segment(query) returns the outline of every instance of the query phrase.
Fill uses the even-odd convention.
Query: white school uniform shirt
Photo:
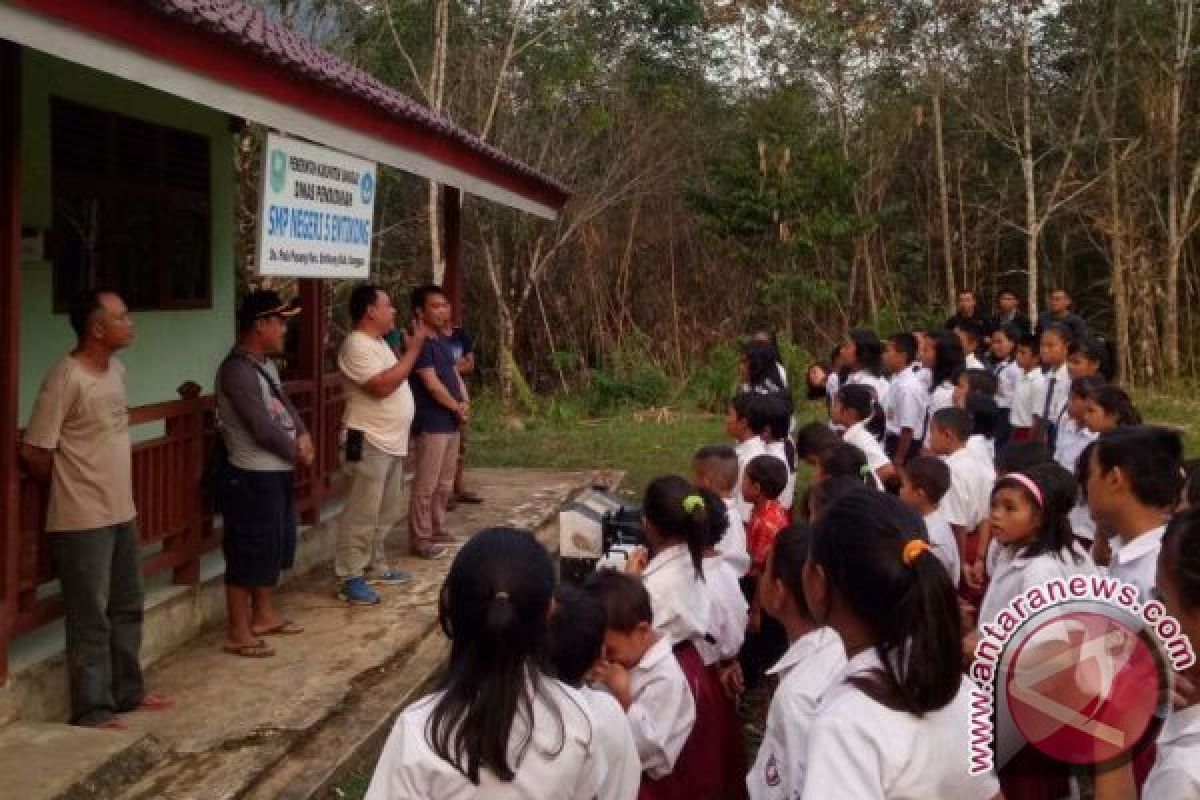
[[[919,378],[927,393],[932,385],[932,370],[918,364],[914,366],[914,370]]]
[[[887,421],[887,433],[899,436],[905,427],[911,429],[915,439],[921,432],[923,427],[926,407],[929,401],[929,393],[918,372],[918,368],[908,367],[893,375],[888,395],[888,400],[885,410]]]
[[[924,520],[932,551],[946,569],[952,583],[956,588],[959,584],[961,577],[961,559],[956,538],[950,525],[939,509],[924,516]]]
[[[1074,534],[1090,541],[1094,541],[1096,528],[1087,503],[1080,496],[1075,506],[1068,515],[1068,519]]]
[[[630,672],[632,703],[626,711],[626,718],[629,724],[643,771],[652,779],[659,779],[670,774],[695,724],[695,703],[686,678],[674,655],[671,642],[664,636],[647,650],[640,661]]]
[[[705,638],[694,642],[705,665],[709,666],[723,659],[736,658],[743,644],[748,620],[748,605],[739,585],[737,577],[723,558],[718,555],[706,558],[703,564],[706,588],[711,600],[709,628],[708,633],[712,640]]]
[[[1048,412],[1045,417],[1047,422],[1057,425],[1064,421],[1069,397],[1071,379],[1065,363],[1057,369],[1044,374],[1044,381],[1041,389],[1036,396],[1032,412],[1034,416],[1041,417],[1047,410],[1047,395],[1052,391],[1049,401]]]
[[[1139,536],[1128,543],[1124,543],[1119,537],[1113,537],[1110,541],[1112,549],[1112,556],[1108,570],[1108,575],[1137,586],[1145,599],[1150,596],[1150,590],[1156,587],[1156,578],[1157,562],[1166,528],[1165,524]]]
[[[883,408],[887,402],[889,387],[889,383],[887,379],[881,376],[875,375],[864,370],[859,370],[847,376],[846,385],[853,384],[865,385],[869,387],[873,390],[876,400]]]
[[[711,595],[704,581],[697,576],[690,554],[685,544],[676,544],[663,549],[650,560],[642,575],[643,583],[650,597],[653,614],[653,626],[672,646],[685,641],[704,638],[708,634],[711,620]]]
[[[1156,761],[1145,782],[1141,796],[1146,800],[1173,800],[1185,798],[1200,798],[1200,705],[1194,705],[1182,710],[1173,711],[1167,718],[1158,739]]]
[[[838,634],[832,628],[822,627],[797,639],[774,666],[767,670],[767,674],[779,676],[779,683],[771,700],[763,738],[754,764],[747,776],[746,781],[751,800],[788,800],[799,796],[803,778],[801,770],[807,746],[808,733],[816,715],[821,696],[844,669],[846,662],[844,647]]]
[[[994,563],[990,581],[980,605],[978,621],[980,626],[991,623],[997,615],[1016,598],[1025,592],[1050,580],[1062,579],[1081,574],[1095,574],[1097,570],[1089,554],[1073,541],[1070,549],[1072,558],[1059,553],[1045,553],[1029,558],[1019,555],[1025,547],[1000,546]]]
[[[867,466],[874,472],[891,463],[882,446],[872,433],[867,430],[865,421],[860,421],[847,429],[842,436],[844,443],[851,444],[859,448],[866,457]]]
[[[1037,400],[1044,390],[1044,375],[1040,369],[1036,367],[1028,372],[1022,372],[1016,386],[1010,413],[1010,425],[1015,428],[1027,428],[1032,427],[1035,410],[1040,414],[1041,408],[1036,407]]]
[[[1055,446],[1054,460],[1075,476],[1078,459],[1087,445],[1096,440],[1098,435],[1068,416],[1064,416],[1058,430]]]
[[[966,446],[971,453],[982,460],[993,463],[995,459],[995,447],[994,440],[988,438],[980,434],[973,434],[968,439]]]
[[[744,500],[741,488],[746,466],[752,459],[767,452],[765,444],[760,436],[754,435],[744,441],[736,444],[734,447],[738,462],[738,478],[734,494],[738,501],[736,508],[743,522],[748,522],[753,509],[751,505]]]
[[[970,681],[963,677],[956,695],[946,707],[918,716],[884,707],[847,681],[847,677],[883,668],[873,647],[855,655],[823,696],[810,732],[805,758],[803,788],[799,796],[811,800],[990,800],[1001,790],[994,774],[968,775],[967,764],[971,708]]]
[[[795,472],[788,464],[785,443],[781,441],[773,441],[765,444],[766,453],[774,456],[788,466],[788,478],[785,487],[778,500],[786,509],[790,510],[793,504],[795,488]]]
[[[951,486],[942,500],[939,509],[949,524],[963,526],[968,533],[978,527],[988,516],[990,509],[990,497],[996,475],[992,462],[979,458],[965,446],[956,452],[942,457],[951,472]]]
[[[724,533],[715,548],[731,567],[738,578],[743,577],[747,573],[751,564],[751,560],[749,556],[745,526],[738,508],[737,499],[733,496],[723,498],[727,512],[727,525]]]
[[[954,385],[948,381],[944,381],[930,393],[919,438],[923,440],[927,439],[928,428],[934,414],[941,409],[953,406],[953,399]]]
[[[595,734],[597,750],[602,755],[605,769],[603,781],[598,791],[598,800],[632,800],[636,797],[641,781],[641,764],[633,734],[625,713],[614,697],[606,691],[600,691],[585,686],[580,691],[596,723]]]
[[[431,716],[441,692],[427,696],[406,709],[397,719],[377,764],[364,800],[478,800],[522,800],[548,798],[559,800],[590,800],[598,795],[605,778],[605,765],[598,746],[597,724],[582,693],[548,677],[538,677],[541,690],[532,694],[532,720],[518,708],[510,734],[509,764],[516,774],[511,782],[500,781],[490,770],[480,769],[480,785],[474,785],[455,766],[436,755],[426,736]],[[523,755],[518,747],[530,736]],[[555,711],[562,719],[561,730],[555,719]]]
[[[993,371],[997,379],[997,390],[995,398],[998,407],[1004,409],[1012,409],[1018,386],[1022,377],[1022,371],[1015,360],[1011,359],[993,366]]]
[[[982,361],[977,357],[975,353],[971,352],[966,354],[964,363],[965,369],[971,369],[982,370],[986,368]]]

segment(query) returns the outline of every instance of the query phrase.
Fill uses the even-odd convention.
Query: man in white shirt
[[[1179,496],[1181,486],[1182,440],[1177,432],[1154,426],[1133,426],[1118,429],[1100,436],[1092,449],[1088,472],[1088,503],[1097,528],[1111,532],[1113,553],[1109,569],[1110,575],[1137,586],[1145,598],[1156,585],[1156,569],[1166,521]]]
[[[395,309],[387,292],[371,284],[354,288],[348,305],[354,328],[339,350],[338,366],[346,381],[347,400],[344,422],[346,433],[346,459],[350,466],[350,484],[336,539],[335,570],[339,583],[339,596],[350,604],[373,605],[381,598],[367,583],[367,570],[372,568],[374,581],[397,584],[409,581],[409,575],[388,566],[384,539],[405,512],[401,500],[403,485],[403,461],[408,452],[409,435],[414,413],[414,399],[407,382],[424,342],[431,333],[422,320],[414,321],[412,336],[405,332],[405,351],[399,359],[383,337],[394,331]]]

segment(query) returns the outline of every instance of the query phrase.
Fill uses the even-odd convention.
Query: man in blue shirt
[[[469,409],[466,392],[449,338],[442,332],[449,323],[451,308],[445,293],[440,287],[429,285],[413,289],[411,301],[414,317],[439,334],[425,340],[414,367],[417,378],[411,382],[415,405],[412,433],[415,439],[414,476],[410,498],[409,523],[412,547],[420,549],[459,541],[446,531],[445,522],[448,502],[453,494],[459,447],[460,429],[468,419]]]

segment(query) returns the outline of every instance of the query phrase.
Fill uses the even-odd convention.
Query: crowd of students
[[[966,673],[980,628],[1023,591],[1054,578],[1104,571],[1163,601],[1188,636],[1200,636],[1200,510],[1190,510],[1200,493],[1200,480],[1189,480],[1179,433],[1143,423],[1128,394],[1106,378],[1104,348],[1051,321],[1036,337],[1003,324],[985,336],[969,321],[946,331],[909,331],[880,340],[872,331],[852,331],[827,367],[809,370],[809,393],[826,399],[830,419],[795,428],[787,376],[769,336],[756,336],[743,350],[739,387],[725,423],[733,442],[698,449],[688,475],[652,480],[643,497],[644,550],[635,551],[624,570],[599,570],[581,586],[556,586],[551,558],[528,532],[485,529],[460,550],[440,596],[439,617],[453,647],[441,689],[401,714],[377,767],[368,800],[416,797],[709,798],[1041,798],[1200,798],[1200,709],[1191,680],[1179,677],[1175,705],[1156,741],[1121,770],[1069,769],[1027,747],[993,773],[972,776],[968,769],[971,703]],[[737,703],[748,686],[774,685],[762,741],[749,767]],[[812,466],[812,481],[797,491],[797,465]]]

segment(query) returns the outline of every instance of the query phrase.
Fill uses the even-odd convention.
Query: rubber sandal
[[[295,635],[303,633],[305,629],[293,621],[286,619],[272,627],[260,630],[254,630],[253,633],[258,636],[285,635]]]
[[[137,710],[148,711],[166,711],[174,708],[176,704],[174,700],[168,697],[152,692],[147,692],[137,707]]]
[[[225,643],[222,647],[223,652],[241,657],[250,658],[263,658],[275,656],[274,650],[265,644],[265,642],[260,641],[255,643],[246,645],[238,645],[230,643]]]

